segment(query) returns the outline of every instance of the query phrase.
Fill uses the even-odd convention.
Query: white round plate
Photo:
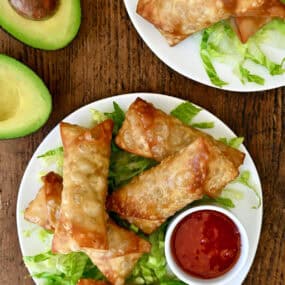
[[[157,57],[174,70],[188,78],[212,87],[219,88],[211,83],[204,68],[199,52],[201,39],[201,33],[198,33],[188,38],[174,47],[170,47],[164,38],[156,28],[137,14],[136,11],[138,0],[124,0],[127,11],[132,22],[139,34],[152,51],[156,54]],[[285,86],[285,74],[276,76],[271,76],[263,67],[255,65],[253,67],[256,73],[266,79],[264,85],[259,85],[255,83],[250,83],[242,84],[238,78],[232,73],[232,66],[224,64],[219,64],[217,67],[218,74],[220,75],[221,79],[229,83],[221,89],[225,90],[243,92],[263,91],[283,86]],[[274,58],[284,58],[285,54],[283,50],[274,50]]]
[[[17,208],[17,225],[18,235],[23,256],[31,256],[48,250],[46,242],[39,240],[37,231],[33,231],[36,226],[24,220],[23,211],[33,199],[41,186],[39,175],[42,170],[48,171],[37,157],[38,156],[61,145],[61,140],[59,132],[59,126],[56,126],[43,141],[39,146],[33,155],[23,176],[18,195]],[[256,197],[253,191],[239,184],[230,187],[237,189],[243,193],[243,199],[234,202],[236,206],[232,211],[238,218],[246,229],[249,239],[249,255],[245,265],[237,278],[230,283],[231,285],[236,284],[241,284],[248,272],[255,256],[260,234],[262,219],[262,200],[261,205],[257,210],[251,207],[257,204]],[[113,101],[117,102],[126,111],[128,107],[138,96],[152,103],[157,107],[167,112],[169,112],[184,101],[180,99],[164,95],[145,93],[135,93],[111,97],[97,101],[83,107],[74,112],[65,118],[64,121],[77,124],[88,127],[92,126],[92,118],[90,109],[96,109],[103,112],[113,112]],[[210,121],[214,122],[215,127],[206,131],[216,138],[224,137],[232,138],[236,135],[220,120],[206,110],[202,110],[195,118],[195,122]],[[251,180],[262,199],[262,191],[259,177],[256,168],[252,159],[243,144],[240,149],[246,154],[245,162],[239,170],[249,170],[251,174]],[[25,233],[28,231],[32,232],[28,238]]]

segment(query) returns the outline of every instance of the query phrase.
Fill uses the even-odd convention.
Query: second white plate
[[[139,0],[124,0],[127,11],[133,24],[140,35],[145,42],[158,58],[174,70],[188,78],[209,86],[219,88],[212,84],[207,75],[205,70],[199,53],[201,38],[201,33],[198,33],[188,38],[174,47],[170,47],[157,29],[141,17],[136,12],[136,7]],[[258,67],[257,74],[266,79],[264,85],[259,85],[255,83],[250,83],[242,84],[238,78],[232,73],[232,66],[224,64],[220,64],[218,68],[220,77],[229,84],[221,88],[225,90],[243,92],[247,92],[262,91],[280,87],[285,85],[285,74],[276,76],[271,76],[263,67]],[[285,52],[280,50],[275,50],[274,52],[278,53],[277,58],[285,58]]]

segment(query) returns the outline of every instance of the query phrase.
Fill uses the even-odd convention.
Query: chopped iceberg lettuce
[[[178,119],[185,124],[190,125],[193,127],[198,128],[204,129],[209,128],[213,128],[214,126],[214,122],[201,122],[193,123],[192,121],[202,110],[202,109],[187,101],[185,102],[180,104],[174,109],[170,112],[170,114]]]
[[[279,75],[285,73],[284,64],[284,59],[277,63],[270,59],[269,55],[264,52],[264,46],[268,46],[281,49],[284,49],[285,45],[285,21],[280,19],[275,19],[260,30],[244,44],[240,42],[229,21],[222,21],[204,30],[200,46],[200,55],[209,78],[213,84],[219,87],[226,86],[227,82],[223,81],[218,74],[214,66],[215,62],[228,63],[232,64],[234,74],[237,75],[242,83],[253,82],[260,85],[264,85],[264,78],[258,75],[253,73],[245,67],[247,61],[251,61],[266,68],[271,75]]]
[[[31,271],[33,277],[37,278],[42,280],[44,285],[76,285],[77,281],[81,278],[92,278],[97,280],[105,278],[103,276],[97,268],[84,253],[78,252],[73,252],[65,255],[61,254],[54,254],[49,251],[48,252],[40,254],[33,256],[28,256],[24,257],[24,261]]]

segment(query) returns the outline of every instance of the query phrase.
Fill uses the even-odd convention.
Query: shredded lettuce
[[[48,241],[52,237],[53,233],[52,232],[42,228],[40,228],[40,230],[38,232],[38,236],[40,241],[44,243]]]
[[[113,102],[113,105],[114,111],[110,113],[104,113],[104,115],[108,118],[113,120],[114,124],[113,134],[116,135],[118,131],[121,127],[125,118],[125,114],[124,112],[119,105],[115,102]]]
[[[283,67],[284,59],[278,64],[270,59],[269,55],[264,52],[264,46],[268,46],[283,49],[285,45],[285,21],[280,19],[275,19],[268,24],[259,31],[244,44],[242,44],[231,26],[229,21],[222,21],[204,30],[200,47],[200,53],[203,64],[209,78],[213,84],[219,87],[224,87],[227,83],[220,78],[214,66],[214,62],[228,63],[232,63],[234,67],[233,71],[243,84],[250,82],[254,82],[260,85],[264,85],[264,78],[258,75],[253,73],[245,67],[248,61],[253,62],[266,68],[271,75],[278,75],[283,74],[285,70]]]
[[[33,277],[38,278],[42,280],[44,285],[76,285],[77,281],[81,278],[92,278],[97,280],[104,279],[103,275],[85,254],[80,252],[74,252],[65,255],[61,254],[54,254],[50,251],[40,254],[33,256],[28,256],[24,257],[24,261],[31,271]]]
[[[178,105],[177,107],[170,112],[170,114],[178,119],[185,124],[190,125],[193,127],[204,129],[209,128],[213,128],[214,126],[214,122],[205,122],[193,123],[192,121],[202,110],[202,109],[187,101]]]
[[[223,189],[222,194],[221,194],[223,198],[227,198],[236,200],[240,200],[244,199],[244,193],[241,191],[237,189],[226,187],[227,188]]]
[[[180,285],[185,284],[174,276],[168,272],[164,250],[164,245],[165,235],[167,224],[166,222],[157,230],[149,236],[149,240],[152,245],[151,252],[148,254],[143,255],[136,265],[132,273],[129,277],[126,283],[129,284],[151,284]]]
[[[255,184],[254,186],[251,182],[251,176],[250,171],[246,170],[247,171],[242,171],[239,176],[233,183],[240,183],[242,184],[253,191],[255,193],[257,200],[258,200],[257,205],[251,207],[254,209],[258,209],[261,205],[261,197],[257,190],[256,189]]]
[[[219,196],[220,197],[213,198],[206,195],[201,199],[196,201],[191,204],[191,207],[199,205],[210,204],[215,204],[225,208],[234,208],[235,206],[235,205],[231,199],[231,198]]]
[[[220,141],[227,145],[236,149],[238,149],[241,145],[243,143],[244,139],[243,137],[237,137],[229,139],[225,137],[223,137],[218,140]]]
[[[50,241],[50,237],[51,238],[53,233],[52,232],[45,229],[37,226],[38,225],[33,225],[35,226],[28,228],[30,229],[23,230],[23,235],[25,238],[29,238],[34,234],[36,234],[41,242],[44,243],[46,243]]]
[[[214,122],[203,122],[199,123],[192,123],[191,126],[195,128],[203,129],[207,129],[214,128],[215,124],[214,126]]]
[[[95,109],[91,109],[92,118],[95,124],[98,124],[102,122],[107,119],[107,116],[103,113]]]
[[[57,148],[50,150],[41,155],[40,155],[36,158],[39,158],[43,160],[47,168],[53,165],[56,165],[56,172],[57,172],[62,175],[63,163],[63,147],[57,147]]]
[[[119,149],[112,152],[110,162],[110,167],[108,179],[109,183],[109,187],[112,191],[130,181],[130,179],[139,174],[145,170],[157,164],[157,162],[151,159],[146,158],[135,155],[124,151]]]

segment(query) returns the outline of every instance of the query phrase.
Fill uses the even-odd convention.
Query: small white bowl
[[[195,285],[216,285],[231,284],[235,277],[240,271],[243,267],[248,257],[249,245],[248,237],[245,229],[239,220],[229,211],[219,207],[207,205],[208,206],[199,206],[191,208],[183,212],[174,218],[170,224],[167,229],[165,241],[165,252],[167,263],[170,269],[179,279],[188,284]],[[203,210],[210,210],[219,212],[227,216],[231,220],[233,221],[239,231],[241,239],[241,249],[239,258],[234,266],[227,272],[219,277],[215,278],[207,279],[198,278],[186,273],[181,268],[176,262],[171,249],[171,240],[173,232],[180,221],[187,216],[195,212],[201,211]]]

